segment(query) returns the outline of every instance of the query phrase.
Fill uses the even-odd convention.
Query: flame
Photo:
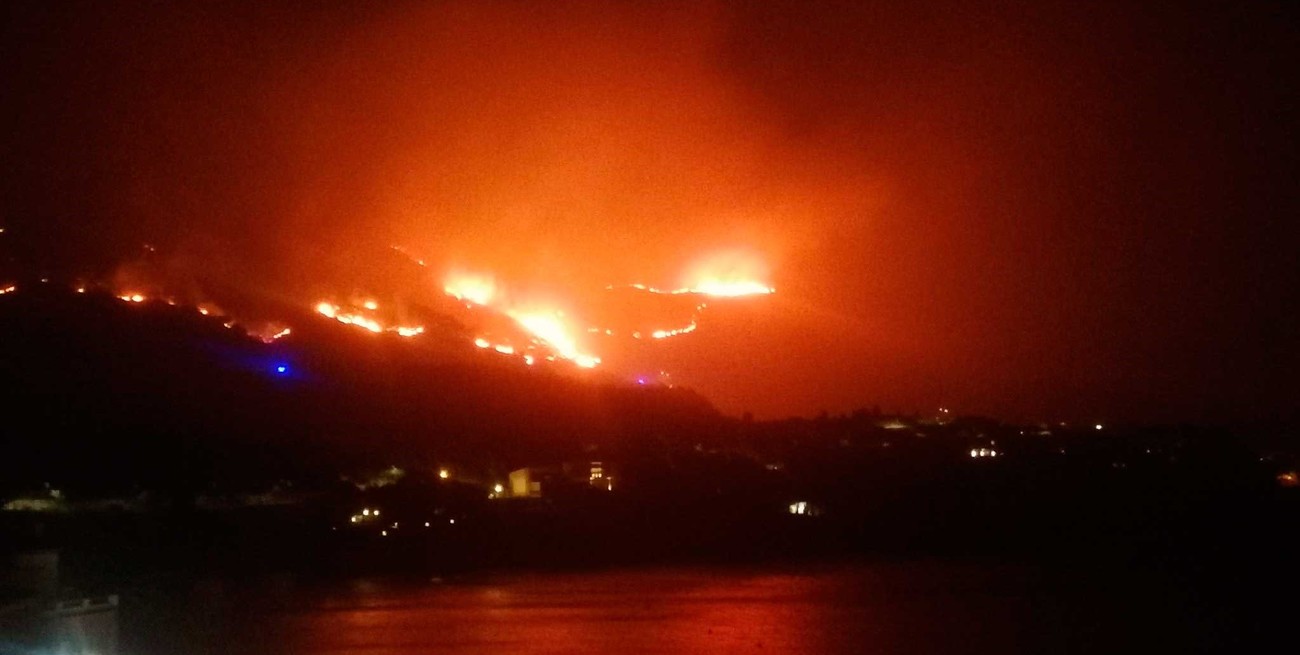
[[[466,302],[484,306],[490,305],[496,297],[496,284],[492,277],[478,274],[455,272],[448,276],[444,283],[444,292],[458,299]]]
[[[522,309],[505,303],[492,275],[454,271],[445,276],[443,288],[445,293],[468,304],[492,307],[503,313],[534,337],[534,343],[549,348],[560,357],[573,361],[578,367],[591,368],[601,363],[600,357],[581,351],[572,327],[566,320],[563,312],[553,309],[540,309],[533,307]],[[516,346],[509,344],[494,344],[480,336],[473,341],[477,347],[485,349],[490,348],[501,354],[514,355],[520,351]],[[531,365],[537,360],[531,355],[525,355],[525,365]]]
[[[762,258],[751,252],[739,250],[729,250],[712,254],[695,262],[689,269],[684,279],[686,283],[683,288],[691,292],[709,296],[734,297],[771,294],[776,290],[762,281],[769,273],[768,268]]]
[[[135,303],[142,303],[147,299],[144,295],[137,293],[133,294],[127,294],[119,295],[118,298],[123,301]]]
[[[0,289],[0,295],[2,295],[15,292],[17,289],[17,285],[11,285],[1,288]]]
[[[403,337],[412,337],[424,333],[424,326],[394,326],[386,327],[377,320],[363,314],[356,310],[345,311],[341,306],[327,301],[320,301],[315,308],[317,313],[347,325],[353,325],[374,333],[391,332]],[[378,309],[378,303],[372,300],[363,301],[362,305],[365,309],[372,310]]]
[[[748,251],[730,250],[715,253],[694,262],[682,278],[682,286],[669,289],[638,283],[625,285],[629,288],[654,294],[672,295],[693,294],[718,297],[736,297],[773,294],[776,290],[763,280],[768,276],[768,268],[761,257]],[[607,289],[617,288],[611,285]]]
[[[760,282],[751,280],[706,279],[691,288],[692,292],[715,297],[737,297],[755,295],[763,295],[775,293],[775,289]]]
[[[383,328],[377,321],[368,318],[359,314],[349,313],[341,311],[341,307],[328,302],[319,302],[316,307],[317,312],[327,317],[348,325],[354,325],[375,333],[383,332]]]
[[[667,295],[676,295],[693,294],[717,297],[738,297],[756,295],[774,294],[776,289],[755,279],[744,279],[739,277],[711,276],[701,278],[695,283],[689,286],[670,289],[664,289],[637,283],[626,285],[626,287],[654,294]],[[619,288],[611,285],[605,288],[611,290]]]
[[[562,313],[555,311],[525,311],[509,310],[506,314],[535,337],[537,341],[549,347],[561,357],[571,360],[578,366],[584,368],[593,368],[602,361],[599,357],[581,352],[577,342],[563,319]]]
[[[443,278],[443,292],[465,303],[467,307],[476,305],[493,309],[511,319],[533,337],[533,345],[553,351],[546,360],[567,359],[584,368],[596,367],[602,359],[582,347],[577,336],[580,332],[615,336],[615,330],[578,324],[548,303],[537,303],[535,298],[520,298],[516,290],[511,289],[508,299],[492,274],[454,270]],[[684,284],[676,288],[661,288],[637,283],[628,286],[639,291],[655,294],[719,297],[740,297],[772,294],[776,289],[766,282],[769,271],[762,258],[751,251],[734,249],[712,253],[691,265],[681,279]],[[699,316],[707,304],[701,301],[695,301],[695,314],[686,326],[631,332],[631,338],[660,340],[695,332],[699,327]],[[496,344],[483,335],[473,339],[479,349],[491,349],[503,355],[523,355],[528,366],[537,361],[535,356],[513,344]],[[395,250],[420,264],[425,264],[395,245]]]

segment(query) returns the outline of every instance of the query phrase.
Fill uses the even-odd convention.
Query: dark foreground
[[[302,509],[146,515],[67,516],[39,521],[45,540],[61,547],[44,592],[8,596],[0,612],[0,655],[62,652],[49,646],[82,634],[81,624],[48,632],[49,600],[117,596],[110,630],[94,629],[118,648],[63,652],[132,655],[247,653],[409,655],[420,653],[596,652],[971,653],[1260,652],[1291,639],[1299,586],[1294,495],[1288,490],[1233,502],[1215,497],[1160,505],[1155,494],[1129,494],[1114,502],[1097,497],[1085,512],[1034,513],[1013,503],[958,505],[971,511],[948,515],[911,501],[898,516],[944,516],[922,531],[888,515],[867,523],[826,516],[721,515],[711,504],[693,514],[687,506],[669,518],[615,504],[593,513],[562,505],[491,504],[502,512],[440,516],[446,523],[390,532],[337,530],[302,518]]]
[[[819,567],[667,568],[487,575],[452,580],[369,579],[310,586],[285,577],[237,584],[210,578],[166,589],[141,590],[124,598],[120,614],[121,652],[129,655],[227,653],[321,653],[391,655],[441,652],[498,654],[515,652],[720,653],[745,652],[792,653],[1202,652],[1236,650],[1260,643],[1265,616],[1252,612],[1230,588],[1153,571],[1007,565],[986,562],[921,560],[827,565]]]

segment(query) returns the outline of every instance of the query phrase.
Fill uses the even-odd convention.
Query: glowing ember
[[[401,246],[393,245],[391,249],[404,256],[412,262],[422,267],[426,267],[426,262],[422,259],[414,256]]]
[[[690,324],[682,328],[667,330],[656,330],[650,334],[653,339],[663,339],[693,332],[697,329],[698,325],[694,320]]]
[[[291,334],[291,329],[277,324],[270,324],[257,331],[250,330],[249,335],[257,337],[265,343],[271,343],[279,339]]]

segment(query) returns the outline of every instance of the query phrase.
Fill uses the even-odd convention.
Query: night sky
[[[178,3],[8,2],[3,4],[0,244],[6,263],[66,274],[108,270],[148,242],[193,267],[263,293],[289,297],[325,280],[344,285],[376,252],[400,244],[440,267],[472,267],[534,292],[583,298],[616,283],[670,284],[693,260],[717,251],[738,251],[762,260],[776,295],[714,307],[697,335],[663,344],[662,366],[729,412],[771,417],[868,407],[928,412],[940,406],[1020,420],[1207,421],[1295,419],[1297,412],[1297,93],[1300,34],[1294,8],[1282,2],[937,2],[894,3],[397,3],[236,3],[191,8]]]

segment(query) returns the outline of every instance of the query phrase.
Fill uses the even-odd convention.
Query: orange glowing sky
[[[876,405],[904,411],[942,406],[1018,419],[1206,418],[1274,416],[1296,411],[1287,371],[1296,362],[1294,241],[1279,232],[1300,207],[1293,192],[1294,74],[1277,63],[1297,59],[1295,28],[1256,7],[1143,8],[1124,3],[1010,2],[968,7],[926,1],[865,6],[769,2],[735,3],[363,2],[336,9],[295,2],[240,7],[16,6],[3,60],[11,100],[0,252],[8,261],[80,273],[109,270],[149,242],[197,288],[237,287],[283,301],[413,329],[405,308],[445,290],[490,307],[575,356],[598,356],[628,370],[669,371],[676,382],[697,388],[725,411],[771,417]],[[613,353],[596,352],[589,328],[616,329],[677,335]],[[747,294],[697,304],[650,290]],[[352,305],[371,293],[380,309]],[[384,258],[396,246],[410,259]]]

